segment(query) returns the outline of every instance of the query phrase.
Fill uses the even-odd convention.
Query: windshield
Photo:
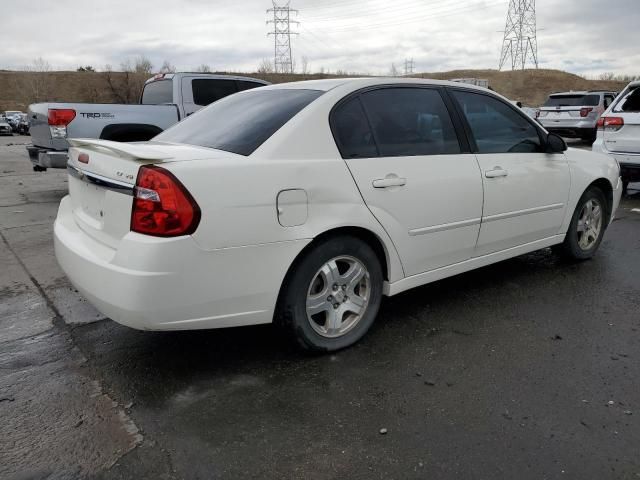
[[[578,94],[576,95],[556,95],[550,96],[544,105],[546,107],[552,107],[595,106],[599,105],[600,95],[588,95]]]
[[[172,80],[168,79],[166,80],[154,81],[145,85],[142,95],[141,104],[153,105],[173,103],[173,95]]]
[[[300,89],[277,89],[267,90],[257,89],[231,95],[220,100],[203,109],[155,137],[154,140],[175,143],[182,143],[213,148],[243,155],[249,155],[301,110],[320,96],[323,91]]]

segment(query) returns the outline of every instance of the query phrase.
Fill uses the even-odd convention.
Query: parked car
[[[511,100],[511,103],[521,109],[521,110],[532,118],[537,119],[539,110],[534,108],[528,107],[523,105],[521,101]]]
[[[327,352],[348,346],[362,337],[374,321],[383,295],[394,295],[411,288],[555,244],[568,257],[580,260],[594,256],[619,203],[621,190],[618,165],[610,156],[568,148],[561,138],[546,131],[506,99],[482,87],[432,80],[367,78],[310,81],[275,85],[239,93],[214,103],[146,143],[130,144],[88,139],[70,140],[69,195],[62,199],[54,226],[55,252],[60,265],[77,289],[105,315],[129,327],[148,330],[174,330],[215,328],[275,322],[304,349]]]
[[[12,129],[12,132],[17,133],[18,133],[18,127],[21,117],[23,114],[22,112],[18,112],[10,111],[12,112],[7,112],[6,118],[7,124],[8,122]]]
[[[139,105],[63,103],[46,103],[34,104],[29,107],[32,143],[27,149],[35,171],[42,171],[48,168],[66,168],[67,160],[68,138],[93,138],[124,142],[143,141],[148,140],[172,125],[203,107],[219,99],[236,92],[266,85],[268,82],[253,78],[203,73],[175,73],[156,75],[145,83]]]
[[[592,142],[596,139],[597,123],[600,116],[610,105],[616,96],[616,92],[602,91],[572,92],[557,93],[550,95],[544,105],[539,111],[538,117],[543,126],[550,132],[570,138],[579,138],[587,142]]]
[[[17,124],[16,132],[20,134],[21,135],[29,135],[30,127],[27,114],[21,114],[20,118]]]
[[[625,192],[629,183],[640,181],[640,81],[635,81],[628,85],[603,114],[599,120],[597,138],[592,147],[593,151],[605,153],[613,156],[620,165],[622,174],[623,184]]]
[[[13,131],[11,125],[4,118],[0,118],[0,135],[12,135]]]

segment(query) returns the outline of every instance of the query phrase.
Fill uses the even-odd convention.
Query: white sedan
[[[96,140],[71,140],[69,194],[62,200],[54,227],[56,258],[72,282],[101,312],[118,322],[137,329],[154,330],[203,329],[275,322],[307,350],[328,351],[344,348],[360,339],[374,322],[383,295],[389,295],[551,245],[574,260],[593,257],[621,199],[619,164],[605,155],[568,148],[560,137],[550,134],[508,100],[486,89],[455,83],[424,80],[367,78],[311,81],[268,86],[235,94],[207,107],[145,143],[127,144]]]

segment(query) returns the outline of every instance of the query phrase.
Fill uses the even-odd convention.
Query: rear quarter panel
[[[390,281],[400,280],[404,274],[399,258],[390,238],[366,206],[344,160],[340,157],[329,126],[329,110],[342,95],[338,89],[323,95],[322,100],[313,103],[286,124],[250,156],[245,157],[229,154],[229,158],[163,164],[180,179],[197,201],[202,211],[201,223],[193,237],[203,249],[215,249],[313,238],[332,229],[343,227],[360,227],[372,232],[380,239],[385,249]],[[302,188],[306,193],[308,217],[302,225],[284,227],[278,222],[277,199],[279,191]]]

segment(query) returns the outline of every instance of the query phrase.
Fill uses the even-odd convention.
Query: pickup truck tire
[[[122,142],[147,141],[154,137],[163,131],[163,130],[156,126],[147,124],[116,124],[107,126],[101,131],[100,139]]]

